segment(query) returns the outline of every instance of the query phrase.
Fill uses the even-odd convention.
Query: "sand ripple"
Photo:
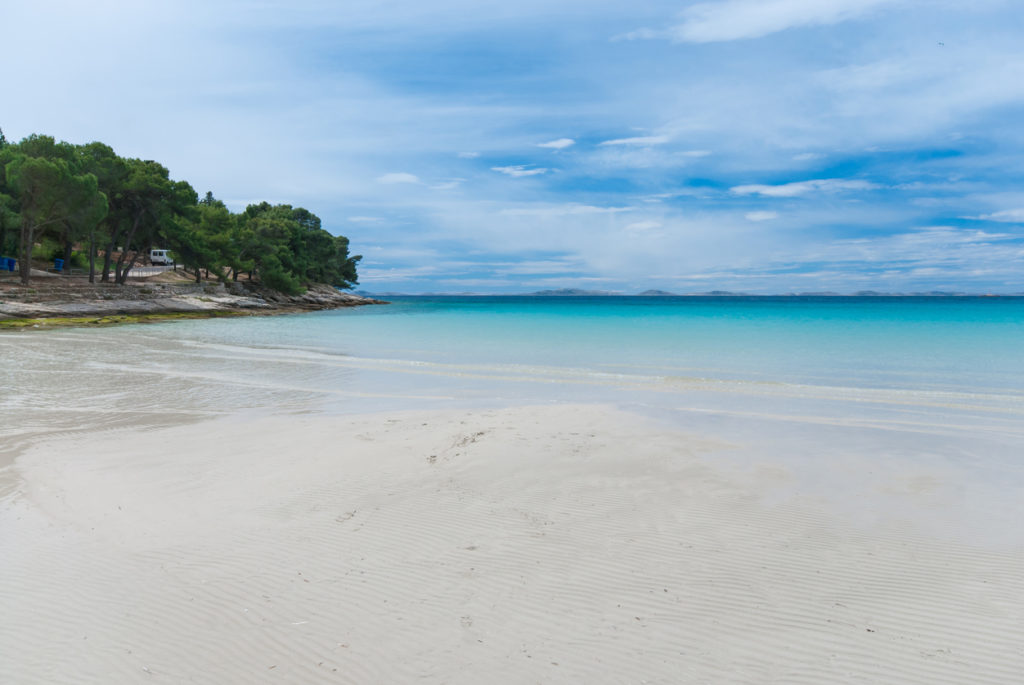
[[[525,683],[1010,683],[1024,671],[1024,553],[1019,545],[986,545],[935,537],[896,516],[865,526],[844,519],[827,503],[827,491],[772,490],[788,477],[783,468],[752,479],[719,463],[725,443],[674,432],[609,408],[559,405],[494,411],[409,413],[386,416],[239,418],[157,430],[154,450],[136,452],[57,440],[31,450],[17,462],[18,490],[3,501],[0,514],[3,671],[10,682],[25,683],[334,683]]]

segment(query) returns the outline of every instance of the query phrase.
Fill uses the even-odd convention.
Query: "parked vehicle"
[[[174,263],[173,259],[169,254],[169,250],[159,249],[152,249],[149,254],[149,260],[151,265],[170,265]]]

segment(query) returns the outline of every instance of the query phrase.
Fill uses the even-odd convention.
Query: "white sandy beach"
[[[0,685],[1024,685],[1024,0],[623,0],[348,0],[109,2],[0,0],[3,94],[0,110]]]
[[[889,525],[883,511],[870,524],[849,519],[827,504],[827,493],[791,487],[794,476],[781,461],[743,470],[717,458],[731,449],[727,441],[687,434],[605,405],[560,405],[492,410],[451,410],[340,417],[310,415],[234,418],[146,431],[123,429],[38,443],[2,475],[13,488],[0,509],[3,681],[14,683],[921,683],[1014,683],[1024,671],[1024,553],[1019,547],[946,538],[911,524]],[[942,484],[923,473],[899,496],[911,499]]]

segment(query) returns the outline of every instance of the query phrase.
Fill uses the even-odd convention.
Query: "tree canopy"
[[[169,249],[177,263],[195,272],[197,280],[201,270],[220,280],[234,279],[246,272],[268,287],[289,294],[301,293],[311,283],[325,283],[347,289],[357,283],[356,265],[362,257],[349,255],[349,240],[321,228],[321,219],[306,208],[256,203],[235,214],[209,191],[201,200],[189,182],[172,180],[166,168],[156,161],[121,157],[100,141],[78,146],[36,133],[14,144],[0,134],[0,255],[17,254],[22,282],[29,283],[32,258],[51,259],[57,254],[33,255],[43,241],[58,245],[67,269],[74,249],[87,254],[90,282],[97,277],[123,284],[131,270],[152,248]],[[97,270],[96,259],[102,249],[103,265]]]

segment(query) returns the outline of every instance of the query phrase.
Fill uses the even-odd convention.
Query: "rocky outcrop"
[[[318,310],[383,303],[378,300],[341,292],[329,285],[313,285],[303,295],[289,296],[247,282],[223,283],[144,283],[121,285],[99,283],[75,282],[63,278],[59,283],[50,279],[27,287],[14,283],[0,283],[0,319],[99,316],[168,313],[235,312],[263,314]]]

